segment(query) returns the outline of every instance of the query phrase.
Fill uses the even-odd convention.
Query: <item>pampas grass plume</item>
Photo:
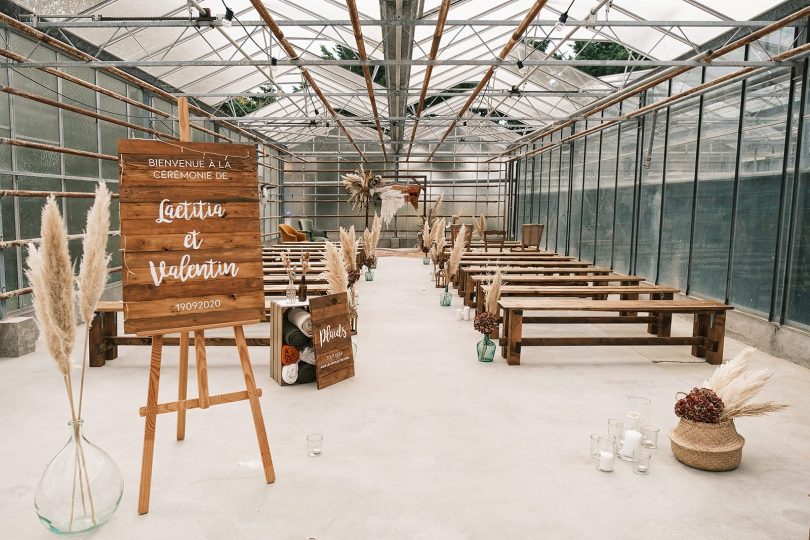
[[[329,241],[325,241],[325,258],[326,262],[325,271],[321,274],[327,282],[327,292],[330,294],[335,294],[347,291],[348,283],[347,268],[343,257],[336,245]]]
[[[357,253],[359,242],[356,238],[354,226],[352,225],[348,231],[340,227],[340,234],[341,248],[347,269],[351,272],[357,270]]]
[[[498,313],[498,304],[500,297],[503,275],[499,266],[498,267],[487,291],[485,302],[485,308],[488,313],[495,315]]]
[[[27,275],[33,290],[35,312],[48,349],[58,368],[66,376],[70,370],[70,360],[75,338],[75,324],[73,300],[73,273],[68,249],[67,234],[64,222],[54,198],[50,195],[42,211],[41,230],[42,242],[40,248],[31,247],[27,261],[28,270]]]
[[[467,231],[467,224],[461,226],[458,232],[448,260],[447,271],[447,275],[448,279],[453,278],[457,272],[460,261],[466,247]]]
[[[106,251],[110,222],[110,193],[103,182],[99,182],[96,191],[94,204],[87,214],[86,228],[83,244],[83,253],[77,281],[79,311],[82,321],[86,324],[90,323],[108,278],[107,267],[111,257]]]

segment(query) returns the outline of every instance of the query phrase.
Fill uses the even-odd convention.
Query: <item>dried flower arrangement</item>
[[[695,389],[676,403],[676,414],[680,417],[700,422],[716,423],[744,416],[759,416],[783,410],[787,405],[773,402],[749,403],[762,389],[774,373],[768,370],[749,370],[748,358],[756,349],[749,347],[728,362],[718,367],[710,378],[703,382],[702,388]],[[707,406],[720,410],[708,412],[704,415],[697,411],[703,411]],[[709,419],[698,420],[690,416],[704,416]],[[712,401],[712,394],[720,402]]]
[[[326,240],[324,249],[325,265],[325,270],[319,275],[327,281],[327,294],[336,294],[342,292],[346,292],[348,288],[346,263],[342,254],[334,243]]]
[[[301,269],[302,279],[304,278],[310,269],[310,263],[309,261],[310,257],[310,253],[307,251],[302,251],[301,258]]]
[[[438,216],[439,210],[443,202],[443,193],[440,193],[435,202],[427,208],[426,217],[428,223],[433,223]]]
[[[380,176],[373,176],[370,171],[365,171],[361,165],[360,170],[355,170],[354,173],[349,173],[343,176],[343,184],[349,196],[348,200],[352,205],[353,209],[364,209],[368,207],[375,194],[379,193],[384,189],[385,180]]]
[[[429,233],[431,244],[429,255],[434,265],[439,265],[440,261],[444,258],[444,247],[446,243],[445,234],[446,221],[445,218],[441,218],[434,221]]]
[[[479,219],[473,217],[473,221],[477,234],[480,239],[484,239],[486,226],[486,219],[484,214],[482,213]]]
[[[370,269],[376,264],[376,248],[378,244],[380,236],[382,224],[382,218],[375,213],[373,218],[371,230],[365,229],[363,233],[363,265]]]
[[[456,239],[448,259],[447,270],[447,276],[448,280],[453,279],[457,271],[463,254],[466,248],[467,234],[467,224],[461,226],[457,234]]]
[[[76,396],[71,372],[74,367],[71,361],[75,334],[74,301],[74,276],[68,249],[67,230],[53,195],[49,197],[42,211],[41,228],[41,246],[30,244],[26,264],[28,268],[26,274],[33,291],[33,302],[36,318],[47,348],[63,378],[68,398],[69,412],[78,450],[75,455],[74,482],[78,482],[82,508],[90,508],[92,522],[96,522],[93,491],[79,434],[82,417],[88,342],[94,314],[108,277],[107,269],[110,258],[106,251],[110,220],[110,194],[104,183],[100,182],[96,188],[94,202],[87,214],[82,256],[76,280],[78,311],[81,320],[85,325],[78,396]],[[76,491],[74,488],[70,508],[76,505]],[[74,521],[71,513],[71,527]]]
[[[474,328],[481,333],[488,335],[497,330],[498,322],[498,303],[499,302],[503,276],[500,268],[497,268],[495,274],[488,284],[485,299],[485,307],[484,311],[476,315],[474,322]]]
[[[428,221],[424,220],[420,231],[417,236],[417,246],[426,256],[430,250],[432,243],[431,233],[431,229]]]
[[[341,244],[341,249],[345,263],[348,275],[348,287],[351,288],[360,276],[357,260],[359,241],[356,237],[354,226],[352,225],[347,232],[342,226],[339,233]]]
[[[395,189],[395,185],[390,187],[386,187],[380,192],[381,204],[381,218],[387,226],[401,207],[405,205],[406,200],[405,195],[402,191]]]
[[[295,281],[296,273],[294,268],[290,260],[290,249],[285,252],[281,252],[279,257],[284,267],[286,273],[288,277],[291,282]]]
[[[749,347],[727,363],[717,368],[710,378],[704,382],[701,388],[695,388],[676,402],[675,413],[680,419],[679,423],[670,433],[673,453],[678,460],[689,466],[703,470],[718,471],[732,470],[740,465],[744,440],[736,431],[734,419],[747,416],[759,416],[783,410],[787,405],[774,402],[750,403],[772,376],[772,372],[765,370],[749,370],[748,358],[755,349]]]

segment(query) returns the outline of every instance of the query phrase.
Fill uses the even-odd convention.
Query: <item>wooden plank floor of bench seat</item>
[[[733,309],[732,306],[712,301],[687,299],[683,300],[591,300],[569,299],[554,299],[510,297],[499,300],[499,305],[504,309],[518,309],[530,311],[605,311],[628,312],[652,312],[691,313],[697,311],[723,311]]]

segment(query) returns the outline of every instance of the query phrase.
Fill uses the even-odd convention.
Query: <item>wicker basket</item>
[[[709,423],[695,422],[682,418],[674,429],[670,433],[671,447],[674,455],[680,462],[697,469],[709,471],[728,471],[737,468],[741,461],[744,438],[737,433],[733,420],[729,420],[715,424]]]

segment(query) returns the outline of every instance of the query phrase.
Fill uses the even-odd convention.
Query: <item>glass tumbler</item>
[[[653,449],[657,448],[658,437],[659,433],[659,429],[655,427],[647,425],[641,426],[642,440],[642,446],[648,448]]]
[[[598,443],[599,435],[598,433],[594,433],[590,435],[590,450],[592,458],[599,458],[599,448]]]
[[[651,458],[651,450],[648,448],[640,447],[633,454],[635,460],[633,464],[633,470],[635,474],[645,475],[649,474],[649,470]]]
[[[323,434],[307,434],[307,452],[310,457],[315,457],[320,456],[322,452],[323,438]]]
[[[598,456],[597,469],[604,472],[609,472],[613,471],[615,460],[615,438],[610,435],[599,435],[597,444],[599,452]]]

